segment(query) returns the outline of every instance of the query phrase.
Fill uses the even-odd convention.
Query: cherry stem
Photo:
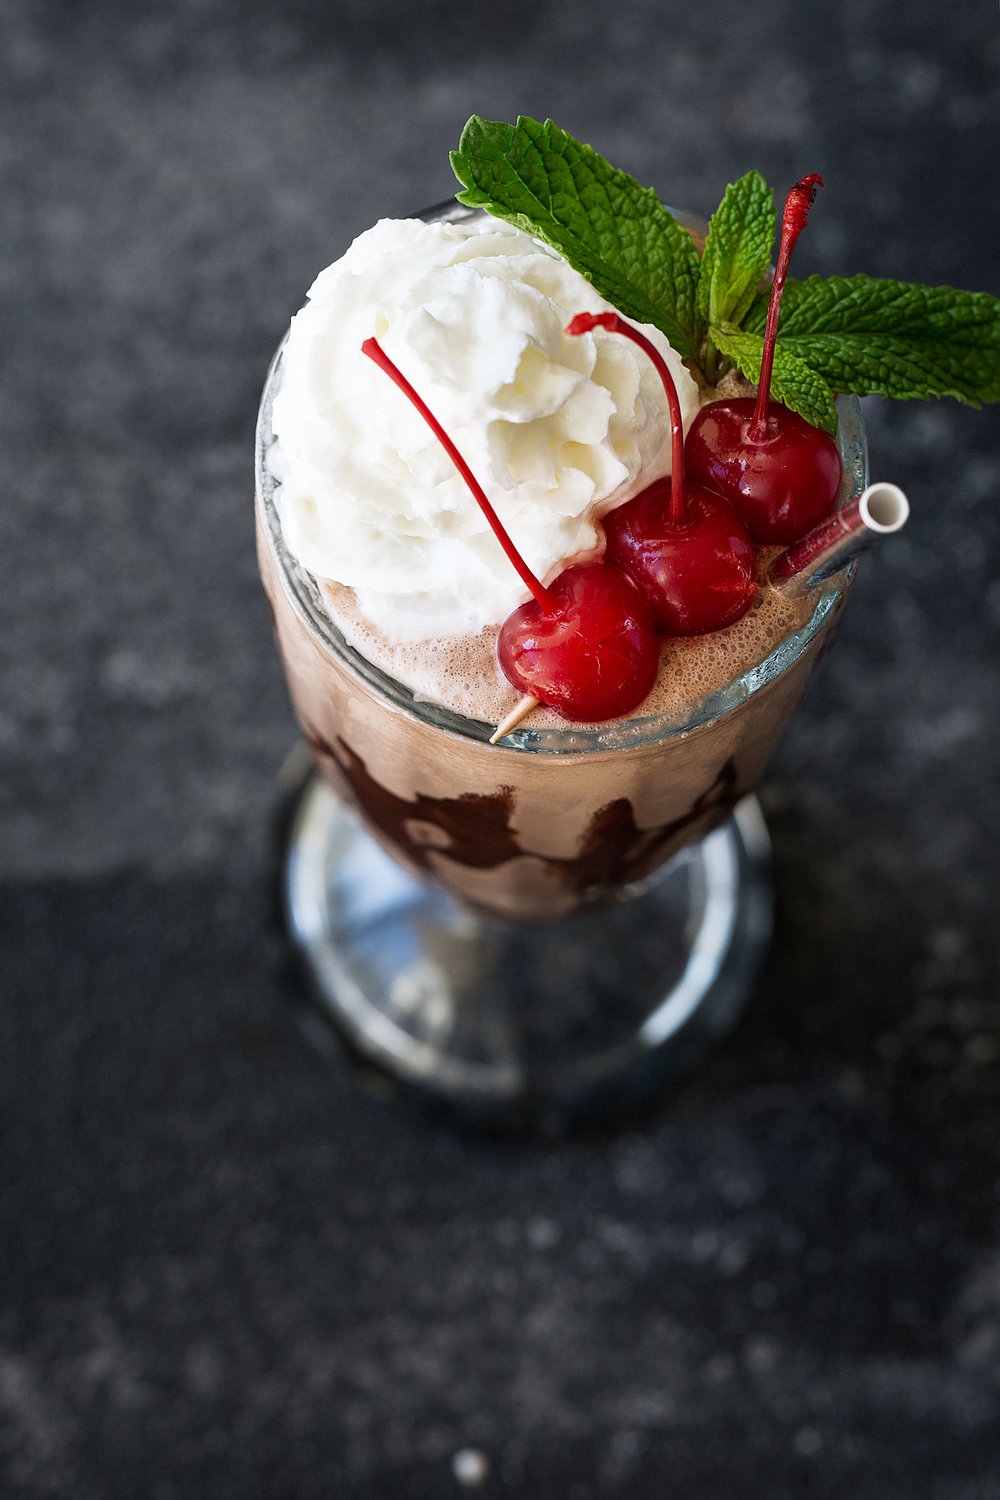
[[[680,405],[674,380],[661,354],[646,336],[614,312],[594,314],[585,312],[576,315],[566,327],[566,333],[575,337],[598,327],[624,335],[641,348],[652,361],[661,379],[667,398],[671,424],[672,446],[670,524],[679,528],[687,519],[683,463],[684,437]]]
[[[757,400],[753,416],[747,430],[747,438],[753,442],[762,442],[768,435],[767,416],[780,306],[791,255],[799,236],[806,225],[809,211],[815,198],[818,187],[823,185],[823,177],[814,173],[808,175],[795,184],[786,197],[780,241],[771,290],[763,343]]]
[[[381,347],[374,336],[361,343],[362,352],[374,361],[409,399],[439,440],[468,486],[506,555],[541,608],[548,614],[557,613],[559,608],[556,600],[524,562],[474,474],[451,438],[410,383]]]

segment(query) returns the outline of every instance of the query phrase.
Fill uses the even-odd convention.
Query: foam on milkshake
[[[498,626],[487,626],[475,633],[440,637],[430,641],[392,641],[365,616],[351,590],[325,582],[321,591],[330,616],[348,642],[366,659],[412,690],[417,698],[432,701],[465,716],[488,723],[499,723],[516,704],[520,696],[499,670],[496,651]],[[816,606],[815,594],[790,600],[762,587],[754,608],[730,627],[707,636],[663,638],[661,646],[661,669],[651,694],[629,717],[672,716],[685,721],[700,702],[764,659],[785,636],[805,623]],[[539,704],[524,725],[529,728],[565,725],[565,719]],[[767,562],[781,549],[766,549],[761,552],[760,575],[763,580]]]

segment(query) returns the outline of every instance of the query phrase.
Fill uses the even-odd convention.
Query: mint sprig
[[[711,219],[700,270],[699,309],[708,324],[741,323],[756,295],[759,284],[768,271],[776,229],[777,217],[773,193],[758,172],[752,171],[727,188],[721,204]]]
[[[838,389],[861,395],[875,393],[899,399],[949,396],[973,406],[1000,399],[1000,303],[990,295],[858,275],[850,278],[809,278],[803,282],[787,279],[782,303],[779,348],[796,355]],[[766,298],[757,298],[743,325],[750,331],[763,330],[767,309]]]
[[[457,195],[461,201],[514,224],[551,245],[624,315],[659,327],[682,357],[696,359],[704,336],[696,304],[701,265],[689,234],[673,218],[652,192],[550,122],[542,124],[522,115],[513,126],[472,117],[465,127],[458,150],[451,155],[452,167],[466,190]]]
[[[689,235],[654,194],[554,124],[519,116],[514,126],[471,117],[451,161],[463,189],[459,200],[514,224],[551,245],[625,316],[659,327],[691,368],[712,384],[732,363],[748,380],[757,380],[768,295],[757,290],[768,269],[775,229],[774,196],[755,171],[730,185],[712,221],[701,260]],[[1000,399],[1000,301],[990,295],[856,276],[786,281],[772,383],[772,396],[816,425],[835,431],[834,391],[923,398],[947,395],[974,405]]]

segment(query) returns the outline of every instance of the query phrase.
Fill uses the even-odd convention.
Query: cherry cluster
[[[676,387],[656,346],[615,313],[577,314],[565,330],[576,337],[599,327],[631,339],[650,357],[663,383],[671,418],[672,468],[670,478],[657,481],[605,517],[606,551],[602,561],[569,566],[546,587],[528,570],[458,449],[415,391],[372,338],[362,346],[416,406],[451,456],[533,598],[509,615],[499,631],[498,656],[503,673],[516,688],[571,720],[598,722],[630,713],[649,694],[659,670],[659,634],[689,636],[711,633],[734,623],[752,607],[757,591],[756,544],[790,544],[832,512],[842,479],[838,448],[827,435],[769,397],[778,315],[789,259],[821,179],[814,174],[795,185],[787,197],[767,322],[757,398],[716,401],[701,409],[685,442]]]

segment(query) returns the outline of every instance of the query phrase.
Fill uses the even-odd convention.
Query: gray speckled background
[[[763,794],[775,844],[779,906],[777,941],[755,1002],[737,1032],[654,1120],[613,1137],[542,1149],[457,1138],[372,1100],[310,1050],[291,1020],[285,958],[271,922],[270,820],[276,771],[294,734],[252,560],[250,451],[257,396],[270,353],[315,271],[379,214],[411,212],[453,190],[446,155],[467,115],[549,114],[675,202],[710,212],[726,182],[755,164],[779,187],[814,169],[828,180],[796,257],[796,274],[864,271],[996,291],[999,15],[985,0],[889,5],[876,0],[718,0],[710,14],[666,0],[517,4],[197,0],[135,3],[0,2],[0,269],[4,502],[0,509],[0,1099],[0,1493],[12,1500],[281,1500],[458,1495],[455,1452],[478,1451],[481,1495],[769,1500],[996,1500],[1000,1490],[1000,1038],[996,972],[998,443],[995,411],[866,402],[875,474],[906,486],[916,514],[905,536],[865,562],[839,641],[771,769]]]

